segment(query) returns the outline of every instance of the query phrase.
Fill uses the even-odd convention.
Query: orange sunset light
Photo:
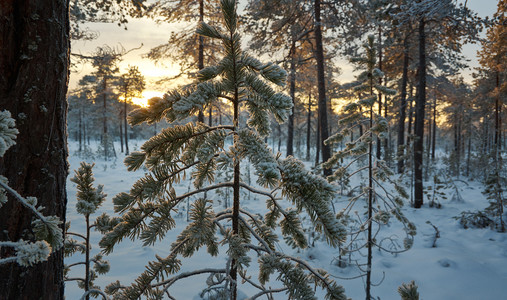
[[[131,99],[133,103],[142,107],[147,107],[148,105],[148,101],[150,98],[157,97],[162,97],[164,93],[159,91],[148,90],[142,92],[142,97],[138,98],[136,97]]]

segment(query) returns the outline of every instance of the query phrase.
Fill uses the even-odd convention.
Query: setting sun
[[[132,101],[133,103],[142,107],[147,107],[148,105],[148,101],[150,98],[157,97],[163,97],[161,96],[165,93],[159,91],[147,90],[149,91],[144,91],[141,98],[132,98]]]

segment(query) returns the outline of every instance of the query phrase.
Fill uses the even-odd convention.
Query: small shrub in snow
[[[486,212],[480,211],[472,212],[466,211],[462,212],[460,216],[454,218],[458,220],[462,226],[466,229],[471,228],[486,228],[490,227],[490,228],[494,227],[495,223]]]
[[[70,227],[70,222],[66,223],[65,255],[70,256],[78,252],[85,255],[84,262],[80,262],[69,265],[65,265],[65,280],[78,280],[78,286],[85,291],[84,299],[89,299],[89,295],[96,296],[101,294],[100,287],[94,285],[93,281],[97,278],[97,274],[104,274],[108,272],[110,267],[108,262],[104,260],[102,254],[97,254],[91,258],[91,253],[90,232],[92,228],[104,232],[111,229],[117,219],[110,219],[105,214],[98,217],[92,225],[90,215],[96,212],[105,199],[106,195],[102,192],[104,187],[100,184],[96,189],[93,185],[94,179],[92,170],[94,165],[89,164],[82,162],[71,181],[77,184],[77,198],[76,209],[78,213],[84,216],[87,231],[83,234],[69,231]],[[81,266],[82,264],[85,268],[84,277],[70,278],[67,275],[71,267]],[[72,237],[80,238],[80,242],[72,238]]]

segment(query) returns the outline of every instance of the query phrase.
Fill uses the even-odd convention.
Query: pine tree
[[[378,243],[379,239],[377,236],[380,231],[373,228],[388,224],[392,216],[399,220],[405,228],[407,236],[404,242],[406,249],[410,248],[416,230],[414,225],[408,221],[401,211],[403,204],[402,198],[407,196],[403,188],[390,178],[393,173],[382,160],[377,159],[373,152],[373,147],[375,140],[379,141],[385,138],[385,133],[387,129],[387,121],[380,115],[374,114],[374,107],[381,91],[383,95],[391,95],[397,92],[378,84],[378,79],[384,75],[376,66],[377,48],[374,42],[374,38],[371,34],[363,46],[365,52],[363,56],[352,59],[353,63],[357,64],[362,72],[358,76],[356,81],[347,86],[360,95],[360,99],[347,105],[344,110],[347,116],[342,118],[339,123],[343,128],[337,133],[326,140],[327,145],[340,142],[356,127],[363,125],[368,129],[355,140],[346,144],[345,149],[339,151],[323,165],[328,168],[338,167],[329,178],[332,181],[342,181],[353,175],[364,171],[368,173],[367,177],[368,183],[361,190],[360,194],[351,198],[348,206],[338,215],[348,215],[358,200],[366,198],[366,207],[365,220],[358,226],[357,231],[366,231],[367,236],[364,245],[349,248],[361,249],[366,248],[368,252],[365,270],[366,282],[366,300],[372,299],[371,290],[372,284],[371,280],[373,248],[377,247],[382,250],[387,250]],[[396,193],[390,193],[383,186],[389,183],[395,187]],[[353,172],[348,170],[354,166],[359,168]],[[346,252],[357,251],[353,249],[342,249]],[[349,246],[356,242],[350,241]]]
[[[283,235],[292,245],[302,248],[307,247],[299,216],[303,210],[309,215],[316,229],[324,235],[330,245],[335,246],[344,239],[344,229],[328,208],[335,191],[333,187],[322,178],[307,171],[301,162],[292,157],[284,159],[274,155],[263,141],[270,130],[269,113],[278,121],[286,120],[292,104],[290,97],[276,91],[276,87],[285,85],[286,73],[275,64],[261,62],[241,50],[235,0],[221,0],[224,28],[220,29],[202,22],[197,31],[200,35],[221,41],[226,55],[217,65],[204,68],[199,73],[199,83],[169,92],[162,98],[151,98],[149,107],[139,109],[131,113],[129,119],[133,125],[145,122],[152,123],[165,118],[168,122],[180,121],[198,113],[203,107],[217,101],[228,101],[233,109],[233,124],[211,127],[199,122],[169,127],[146,142],[139,152],[133,152],[125,160],[129,170],[137,170],[144,165],[150,172],[133,186],[129,193],[121,193],[114,198],[115,210],[122,213],[122,220],[99,242],[105,253],[113,251],[115,245],[126,237],[141,239],[145,245],[151,245],[162,239],[167,231],[176,225],[171,212],[184,200],[194,196],[201,197],[193,202],[190,217],[191,222],[171,246],[171,253],[165,257],[157,256],[157,261],[150,262],[146,270],[131,286],[124,288],[118,283],[111,285],[108,291],[134,300],[142,296],[153,298],[162,297],[176,281],[198,274],[209,274],[207,292],[219,299],[237,299],[237,285],[242,281],[261,290],[256,296],[285,292],[289,298],[315,299],[315,291],[311,285],[322,287],[328,299],[345,299],[343,288],[335,283],[325,271],[315,269],[301,259],[289,256],[275,250],[278,237],[273,230],[279,226]],[[179,274],[181,262],[179,257],[191,257],[200,247],[206,247],[210,255],[217,256],[221,247],[227,248],[224,268],[205,268]],[[244,209],[240,189],[252,192],[266,198],[268,212],[263,218]],[[233,188],[233,206],[219,212],[214,212],[213,192],[224,188]],[[248,159],[255,169],[258,189],[241,180],[240,164],[243,159]],[[188,175],[196,188],[184,194],[176,194],[175,185]],[[260,265],[258,283],[248,276],[248,267],[252,258],[257,254]],[[231,182],[215,182],[216,174],[219,169],[233,169]],[[278,278],[286,287],[274,290],[266,286],[272,273],[278,273]],[[286,209],[279,202],[284,198],[297,207]],[[246,124],[240,121],[241,112],[249,114]],[[223,237],[219,241],[218,232]]]
[[[417,28],[418,48],[418,61],[416,102],[414,127],[415,137],[413,146],[414,180],[414,207],[419,208],[423,206],[423,176],[424,128],[426,101],[426,81],[429,62],[428,57],[430,45],[434,45],[433,49],[447,54],[448,61],[456,58],[460,52],[462,44],[475,41],[482,26],[479,18],[463,4],[458,4],[450,0],[411,0],[402,6],[396,18],[400,26],[404,26],[408,22],[414,22]]]
[[[111,220],[105,215],[101,216],[92,224],[89,216],[97,211],[97,210],[104,201],[106,196],[103,192],[103,186],[99,185],[97,188],[93,187],[94,178],[92,170],[94,165],[92,165],[82,162],[79,169],[75,171],[75,176],[70,180],[77,184],[77,198],[76,209],[78,213],[84,216],[86,225],[86,233],[84,234],[69,231],[71,223],[69,221],[66,225],[65,254],[69,257],[78,251],[85,255],[85,261],[71,264],[65,266],[67,274],[73,266],[85,265],[85,274],[84,278],[65,278],[66,281],[77,280],[79,285],[85,292],[83,297],[88,300],[90,295],[96,295],[100,294],[105,295],[100,289],[100,287],[94,285],[93,281],[97,278],[97,274],[104,274],[108,272],[110,268],[109,263],[102,259],[102,255],[98,254],[92,257],[90,256],[91,246],[91,229],[95,228],[96,230],[107,231],[111,225],[118,219]],[[72,236],[82,238],[81,243],[70,237]],[[106,227],[101,225],[105,223]]]

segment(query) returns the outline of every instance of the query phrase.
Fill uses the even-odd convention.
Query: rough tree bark
[[[288,120],[288,134],[287,143],[286,156],[293,155],[293,151],[294,129],[295,95],[296,68],[295,63],[295,41],[292,44],[291,50],[290,73],[290,96],[292,100],[293,106],[290,114]]]
[[[204,38],[203,36],[199,36],[198,55],[198,69],[201,70],[204,68]],[[199,22],[202,23],[204,19],[204,0],[199,0]],[[198,121],[202,123],[204,123],[204,115],[203,110],[200,110],[198,114]],[[210,114],[209,118],[211,119],[211,108],[209,112]]]
[[[405,37],[404,42],[404,50],[403,71],[401,88],[400,103],[400,111],[398,125],[398,135],[397,150],[398,162],[397,169],[400,174],[404,172],[404,165],[405,133],[406,105],[407,106],[406,100],[407,96],[408,69],[409,61],[409,50],[408,37]]]
[[[331,156],[330,146],[324,144],[324,142],[329,136],[328,125],[325,80],[324,59],[322,38],[321,23],[321,10],[320,6],[321,2],[320,0],[315,0],[314,4],[315,20],[315,32],[316,48],[315,53],[317,65],[318,95],[319,94],[318,106],[319,118],[320,140],[320,145],[322,153],[322,161],[324,162],[329,160]],[[324,176],[328,176],[332,174],[331,169],[324,169]]]
[[[308,102],[307,121],[306,145],[307,146],[306,151],[306,160],[309,161],[310,161],[311,140],[311,112],[312,100],[311,93],[309,93]]]
[[[42,211],[46,215],[55,215],[65,221],[66,200],[66,179],[68,172],[66,134],[67,103],[66,96],[69,71],[69,15],[68,0],[59,1],[49,0],[28,1],[16,0],[1,0],[0,8],[0,109],[9,110],[16,121],[16,126],[19,131],[16,145],[11,148],[0,161],[0,173],[8,178],[10,186],[24,196],[36,196],[39,204],[46,208]],[[0,290],[2,299],[47,299],[58,300],[64,298],[63,266],[63,249],[51,254],[48,261],[29,268],[23,268],[14,263],[3,265],[0,269]],[[30,228],[33,215],[11,198],[0,210],[0,239],[14,241],[21,239],[30,239]],[[11,255],[8,250],[2,249],[0,257]]]
[[[378,32],[378,67],[381,72],[382,70],[382,30],[380,26],[379,25]],[[381,148],[381,141],[379,137],[377,135],[376,146],[376,156],[378,160],[380,160],[382,151]],[[379,92],[378,97],[378,115],[382,117],[382,94],[383,93]],[[382,79],[380,76],[378,85],[382,85]]]
[[[416,103],[415,120],[414,125],[415,133],[415,137],[413,150],[414,162],[414,208],[420,208],[423,204],[423,149],[424,145],[423,141],[424,135],[425,106],[426,98],[426,50],[425,21],[423,17],[419,22],[419,56],[418,79]]]

